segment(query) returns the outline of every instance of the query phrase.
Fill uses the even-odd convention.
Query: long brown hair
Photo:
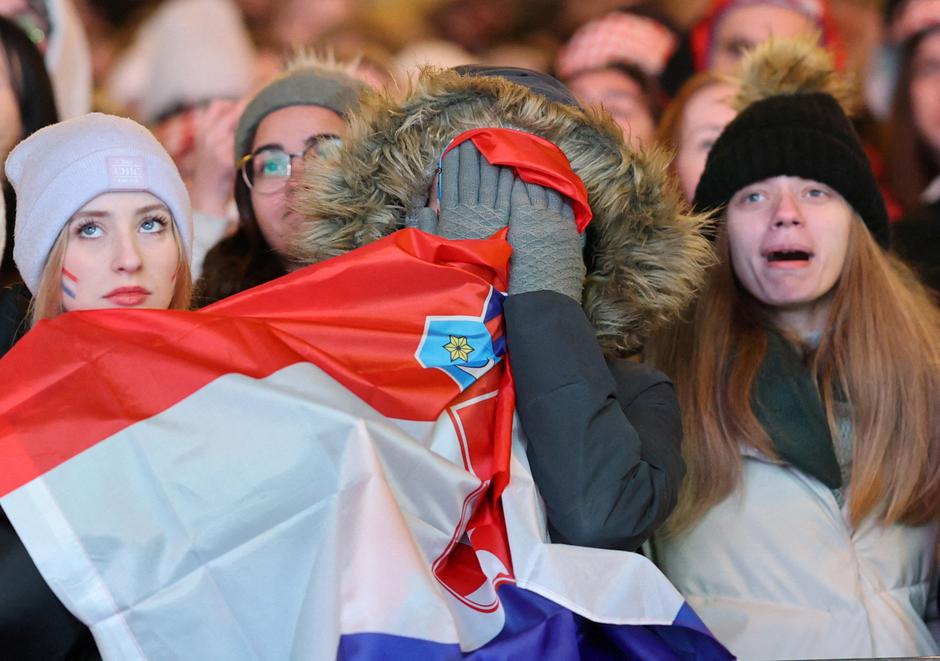
[[[820,392],[834,439],[838,433],[833,410],[836,396],[849,402],[854,439],[851,480],[848,488],[850,521],[854,525],[876,511],[885,523],[921,524],[935,518],[940,502],[940,381],[940,314],[928,291],[898,259],[882,251],[856,216],[850,235],[846,261],[832,300],[828,322],[809,364]],[[686,529],[735,490],[741,479],[740,445],[746,444],[770,457],[776,456],[770,439],[751,409],[751,392],[766,352],[771,310],[756,300],[736,281],[730,262],[727,239],[723,229],[718,244],[721,260],[710,272],[706,288],[684,320],[652,345],[651,358],[673,378],[683,413],[683,452],[688,468],[676,509],[667,523],[667,534]]]
[[[28,315],[30,328],[42,319],[52,319],[63,313],[62,296],[62,272],[68,240],[68,223],[66,223],[54,243],[43,269],[37,289],[31,303]],[[193,286],[190,265],[182,240],[175,223],[170,222],[170,229],[177,244],[179,255],[177,268],[175,273],[174,290],[168,309],[175,310],[184,310],[190,307]]]

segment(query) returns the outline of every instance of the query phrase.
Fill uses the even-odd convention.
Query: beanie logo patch
[[[146,187],[147,181],[146,165],[143,158],[134,156],[107,157],[107,164],[109,187],[113,189],[138,189]]]

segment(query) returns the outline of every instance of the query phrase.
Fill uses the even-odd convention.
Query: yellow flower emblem
[[[471,353],[474,349],[468,342],[466,337],[462,336],[450,336],[450,341],[442,347],[450,353],[450,360],[455,361],[460,360],[466,362],[469,358]]]

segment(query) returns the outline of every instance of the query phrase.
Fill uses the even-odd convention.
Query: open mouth
[[[803,262],[807,262],[813,257],[811,252],[800,250],[780,250],[769,252],[766,256],[767,261],[771,263]]]

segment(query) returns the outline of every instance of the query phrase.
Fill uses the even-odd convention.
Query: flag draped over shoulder
[[[513,426],[513,389],[504,343],[501,309],[510,250],[504,239],[452,242],[405,229],[386,239],[225,300],[198,312],[114,310],[71,313],[36,326],[0,363],[0,502],[50,587],[74,614],[90,625],[105,659],[534,658],[728,658],[678,593],[648,560],[638,554],[551,544],[546,536],[544,514],[525,459],[523,434]]]

